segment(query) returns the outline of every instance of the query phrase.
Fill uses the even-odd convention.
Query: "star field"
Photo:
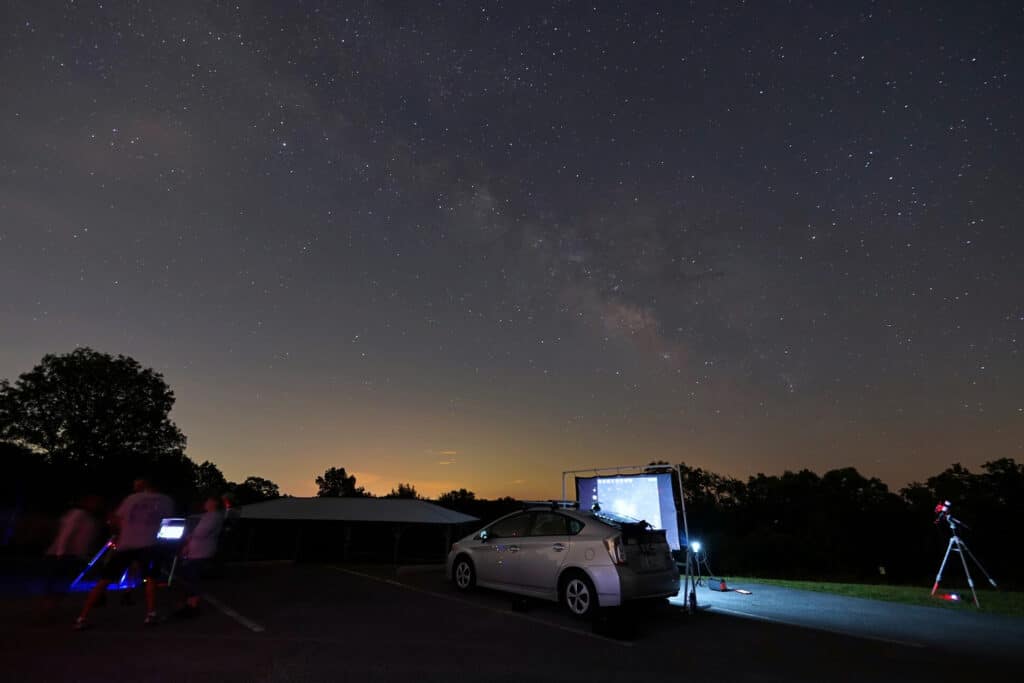
[[[189,456],[216,461],[229,477],[265,475],[293,494],[310,494],[314,475],[339,464],[378,494],[405,480],[429,495],[462,485],[483,495],[554,496],[564,468],[678,460],[732,475],[852,465],[897,486],[950,465],[1024,455],[1024,265],[1024,140],[1024,13],[1018,3],[732,3],[156,2],[9,3],[0,31],[0,377],[14,378],[47,354],[83,345],[132,356],[163,373],[179,398],[173,416],[189,438]]]

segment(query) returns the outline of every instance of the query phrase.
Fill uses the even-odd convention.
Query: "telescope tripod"
[[[988,581],[993,588],[997,587],[996,583],[958,535],[956,520],[950,517],[949,522],[952,534],[933,586],[931,595],[934,596],[939,587],[941,579],[951,552],[958,552],[972,596],[975,607],[980,607],[974,584],[967,561],[967,556],[971,559]]]

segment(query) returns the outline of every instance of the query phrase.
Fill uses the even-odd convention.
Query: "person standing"
[[[47,551],[50,567],[47,583],[47,607],[54,606],[58,597],[66,593],[70,581],[86,566],[91,555],[96,549],[99,527],[96,516],[100,506],[100,499],[94,495],[84,496],[61,517],[57,535]]]
[[[143,623],[150,625],[158,623],[156,608],[156,583],[158,567],[157,536],[163,519],[172,516],[174,512],[174,504],[171,498],[157,491],[148,478],[138,478],[134,483],[134,492],[124,499],[113,516],[112,522],[117,532],[117,538],[110,559],[104,568],[100,579],[87,596],[83,609],[75,623],[75,630],[82,630],[89,626],[87,619],[90,612],[104,594],[108,586],[119,578],[133,563],[137,563],[141,571],[145,587],[146,616]]]
[[[186,593],[185,603],[174,614],[180,617],[192,617],[198,615],[201,592],[201,582],[204,574],[217,551],[219,538],[223,526],[224,516],[220,510],[219,498],[211,496],[204,502],[204,511],[195,527],[187,537],[182,550],[183,564],[181,570]]]

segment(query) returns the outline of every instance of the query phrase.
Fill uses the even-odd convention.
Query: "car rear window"
[[[536,536],[562,536],[569,535],[569,518],[563,515],[552,512],[539,512],[534,514],[534,521],[532,526],[531,535]]]

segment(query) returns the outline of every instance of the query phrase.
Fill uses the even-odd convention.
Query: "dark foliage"
[[[326,470],[322,476],[316,477],[315,482],[318,487],[317,497],[363,497],[367,495],[365,489],[356,485],[356,476],[348,475],[344,467],[331,467]]]
[[[441,506],[479,518],[484,523],[489,522],[501,516],[522,508],[522,502],[510,497],[506,497],[490,500],[477,498],[473,492],[463,488],[445,493],[438,497],[437,502]]]
[[[223,474],[215,464],[209,461],[205,461],[201,464],[196,466],[194,472],[194,489],[198,496],[205,498],[211,496],[222,496],[230,491],[232,486],[227,480]]]
[[[400,483],[397,487],[392,489],[390,493],[385,496],[387,498],[412,499],[419,499],[420,497],[414,485],[410,483]]]
[[[1016,523],[1024,509],[1024,467],[1007,458],[986,463],[978,474],[956,464],[922,484],[915,483],[894,494],[881,480],[865,477],[852,468],[835,469],[820,476],[807,470],[774,476],[759,474],[744,481],[681,465],[692,538],[699,538],[710,551],[711,566],[716,572],[794,578],[868,580],[927,583],[934,577],[949,537],[949,527],[934,524],[934,505],[940,500],[951,500],[957,514],[972,526],[960,534],[999,581],[1022,585],[1020,545],[1007,541],[1017,536]],[[959,572],[954,566],[950,577],[953,581]]]
[[[83,347],[66,355],[46,355],[36,367],[20,376],[14,384],[0,384],[0,440],[29,450],[41,459],[32,467],[47,467],[50,476],[48,486],[65,497],[84,488],[108,496],[130,489],[132,479],[145,472],[171,493],[184,494],[191,488],[195,465],[184,455],[185,437],[168,416],[175,398],[161,375],[124,356],[112,356]]]
[[[233,501],[235,505],[244,505],[273,499],[281,497],[278,486],[270,480],[254,476],[249,476],[242,483],[234,484],[229,484],[229,496]]]
[[[439,496],[437,500],[438,504],[453,510],[466,513],[466,509],[476,501],[475,493],[464,488],[450,491]]]
[[[184,454],[186,438],[168,417],[175,397],[160,374],[125,356],[113,356],[82,347],[66,355],[46,355],[34,369],[20,376],[15,383],[0,382],[0,506],[20,513],[28,511],[49,514],[58,512],[83,493],[101,495],[111,507],[131,490],[132,479],[144,474],[177,501],[184,511],[206,496],[231,494],[239,504],[280,496],[275,483],[253,476],[238,485],[228,481],[216,465],[208,461],[198,465]]]

